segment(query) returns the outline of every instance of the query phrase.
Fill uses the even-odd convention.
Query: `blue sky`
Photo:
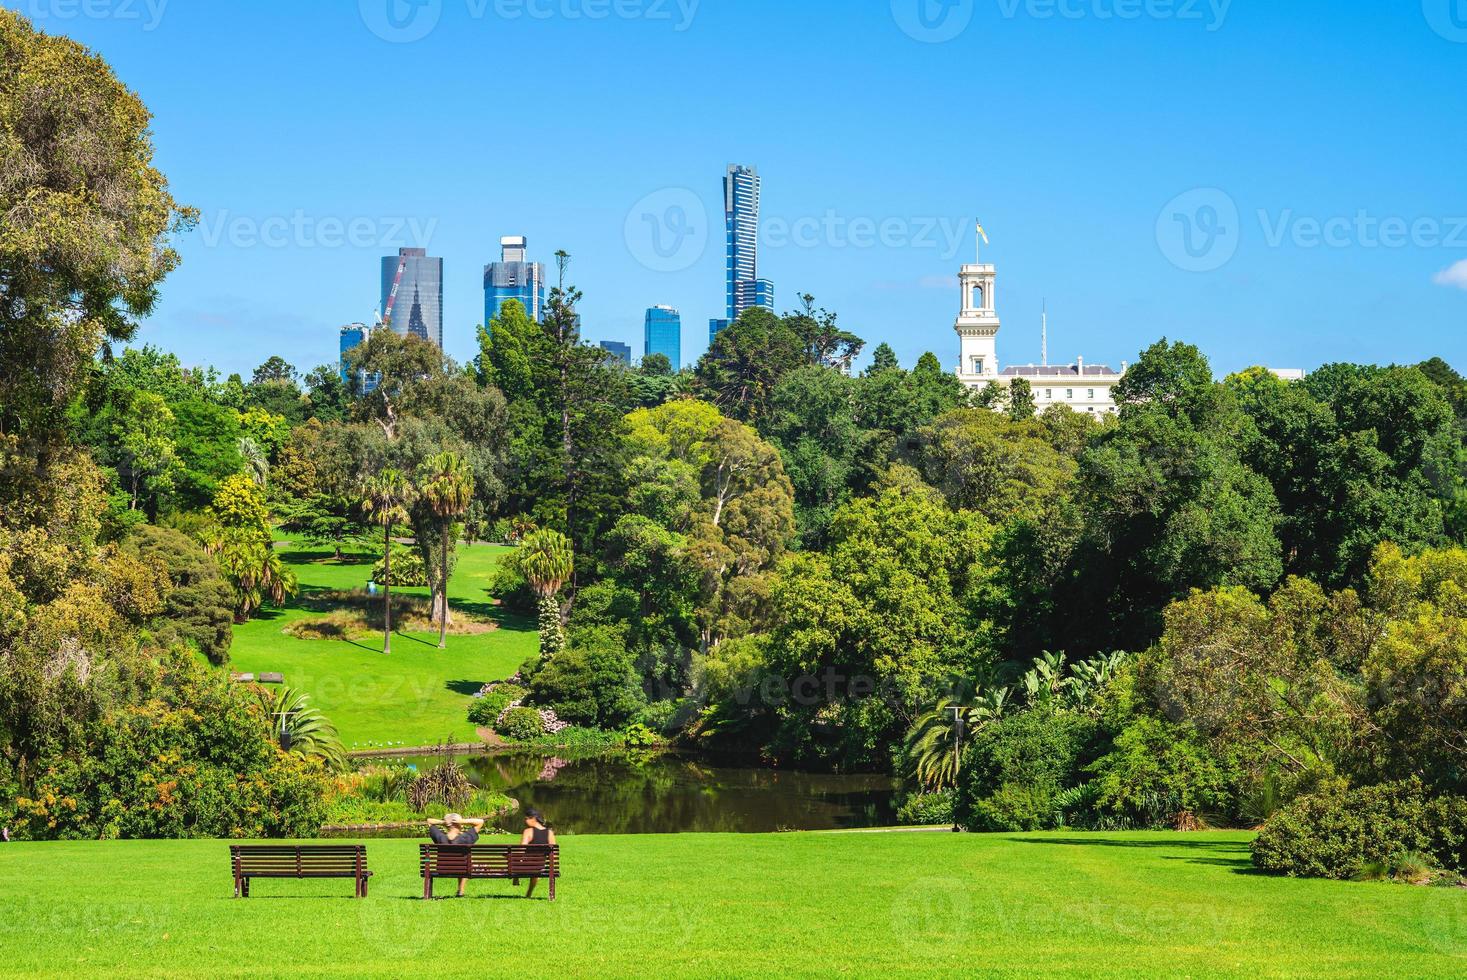
[[[685,360],[695,360],[724,301],[720,178],[729,162],[757,164],[765,181],[760,274],[775,281],[781,311],[807,291],[873,346],[884,339],[907,365],[928,349],[955,366],[956,266],[972,257],[971,221],[979,217],[993,240],[984,257],[999,264],[1000,360],[1012,364],[1038,360],[1040,304],[1049,303],[1051,360],[1122,361],[1162,335],[1198,343],[1222,373],[1254,363],[1310,368],[1332,360],[1412,362],[1437,353],[1467,369],[1467,0],[549,0],[340,0],[292,3],[233,0],[2,0],[47,30],[72,36],[98,51],[154,111],[157,158],[179,199],[202,210],[204,225],[178,243],[184,259],[139,339],[177,351],[186,362],[245,372],[274,353],[304,368],[335,360],[339,324],[368,318],[377,303],[379,256],[416,244],[445,259],[445,346],[459,359],[471,355],[482,312],[482,272],[504,234],[526,234],[538,259],[569,250],[588,337],[640,343],[643,310],[661,302],[683,311]]]

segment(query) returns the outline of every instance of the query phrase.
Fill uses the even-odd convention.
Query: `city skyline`
[[[685,350],[705,345],[708,321],[726,314],[722,196],[713,179],[732,161],[756,162],[763,177],[759,273],[779,285],[778,312],[807,291],[872,346],[886,340],[905,364],[951,348],[955,268],[981,212],[1008,285],[1002,298],[1008,361],[1039,360],[1039,311],[1048,299],[1051,356],[1118,364],[1163,335],[1199,344],[1221,374],[1257,361],[1310,368],[1329,361],[1414,362],[1436,354],[1467,364],[1467,248],[1462,243],[1467,191],[1459,181],[1467,94],[1448,84],[1463,46],[1434,31],[1418,4],[1234,5],[1224,24],[1161,18],[1040,17],[1020,3],[1012,17],[981,5],[950,39],[923,36],[881,3],[841,12],[750,0],[702,4],[685,30],[659,21],[477,18],[451,3],[429,35],[400,44],[372,32],[355,5],[200,9],[172,4],[154,28],[121,18],[44,15],[38,25],[94,47],[153,110],[157,158],[180,200],[201,209],[199,226],[176,241],[182,261],[135,340],[175,350],[185,362],[245,373],[273,353],[305,367],[334,360],[335,328],[371,315],[365,268],[407,245],[444,257],[444,347],[460,362],[473,356],[484,309],[482,274],[501,234],[525,233],[543,257],[565,248],[590,337],[637,343],[646,305],[662,301],[683,311]],[[569,131],[591,153],[504,152],[502,130],[470,123],[473,109],[500,96],[493,79],[527,74],[552,60],[564,69],[537,81],[537,98],[558,111],[515,115],[519,143],[544,148]],[[371,142],[389,117],[412,118],[423,177],[406,177],[393,155],[342,152]],[[609,45],[681,79],[674,92],[652,77],[606,87],[591,68]],[[366,94],[352,68],[387,59],[415,85]],[[818,35],[828,39],[796,69],[765,40]],[[732,47],[748,58],[736,86],[705,67]],[[490,79],[476,69],[487,46],[500,66]],[[624,139],[630,131],[679,134],[655,143]]]

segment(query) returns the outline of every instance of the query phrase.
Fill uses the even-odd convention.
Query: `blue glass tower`
[[[383,257],[381,261],[381,310],[383,318],[400,335],[414,334],[443,348],[443,259],[428,256],[424,248],[401,248],[398,255]]]
[[[674,371],[680,370],[682,364],[681,349],[681,321],[679,312],[675,309],[665,306],[656,306],[647,310],[644,328],[644,355],[662,354],[667,357]]]
[[[484,324],[486,328],[497,315],[502,304],[509,299],[519,300],[532,320],[538,321],[542,319],[545,296],[545,277],[543,264],[527,261],[527,239],[522,236],[501,237],[501,261],[486,266],[484,271],[485,317]]]
[[[373,328],[363,323],[358,322],[343,326],[340,331],[339,350],[340,354],[339,367],[340,376],[344,384],[351,390],[353,379],[348,360],[348,353],[367,341],[371,334]],[[356,377],[359,382],[359,389],[362,394],[371,394],[381,382],[380,374],[369,374],[359,370]]]
[[[732,322],[745,310],[756,306],[774,310],[773,283],[759,279],[757,255],[761,180],[756,168],[730,164],[724,180],[727,247],[726,270],[726,295],[727,321]]]
[[[631,346],[625,343],[616,341],[601,341],[598,346],[612,355],[625,365],[629,366],[631,362]]]

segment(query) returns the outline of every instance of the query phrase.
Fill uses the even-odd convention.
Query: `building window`
[[[975,374],[980,375],[984,373],[984,361],[982,357],[972,357],[972,372]]]
[[[1073,400],[1074,396],[1074,392],[1073,389],[1066,389],[1066,394],[1065,396],[1066,400]]]
[[[1094,400],[1096,396],[1095,395],[1095,389],[1088,389],[1088,400]]]
[[[1052,399],[1052,389],[1045,389],[1044,394],[1044,399],[1048,400]]]

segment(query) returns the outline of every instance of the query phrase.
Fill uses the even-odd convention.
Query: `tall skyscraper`
[[[502,303],[509,299],[519,300],[531,318],[538,321],[542,318],[545,294],[545,276],[543,264],[527,261],[527,239],[523,236],[508,236],[501,238],[501,261],[484,266],[485,326],[497,315]]]
[[[365,323],[358,322],[345,325],[340,329],[339,354],[339,370],[342,382],[350,387],[353,379],[348,360],[348,353],[368,340],[373,328]],[[375,390],[380,380],[380,375],[370,375],[359,369],[357,375],[362,393],[369,394]]]
[[[679,370],[682,364],[681,351],[681,321],[679,312],[674,308],[658,305],[647,310],[644,327],[644,355],[662,354],[667,357],[674,371]]]
[[[629,366],[631,362],[631,349],[630,345],[617,341],[601,341],[598,346],[614,356],[625,365]]]
[[[369,327],[363,323],[354,323],[343,326],[340,331],[339,364],[339,371],[343,383],[350,383],[350,369],[347,356],[349,352],[366,341]]]
[[[724,180],[727,246],[726,275],[726,295],[727,319],[731,322],[747,309],[754,307],[774,308],[773,283],[758,278],[758,234],[761,182],[756,168],[730,164]]]
[[[727,327],[730,322],[728,319],[715,318],[709,320],[709,346],[711,348],[719,332]]]
[[[428,256],[424,248],[401,248],[398,255],[385,257],[381,261],[381,307],[383,319],[400,335],[414,334],[443,348],[443,259]]]

